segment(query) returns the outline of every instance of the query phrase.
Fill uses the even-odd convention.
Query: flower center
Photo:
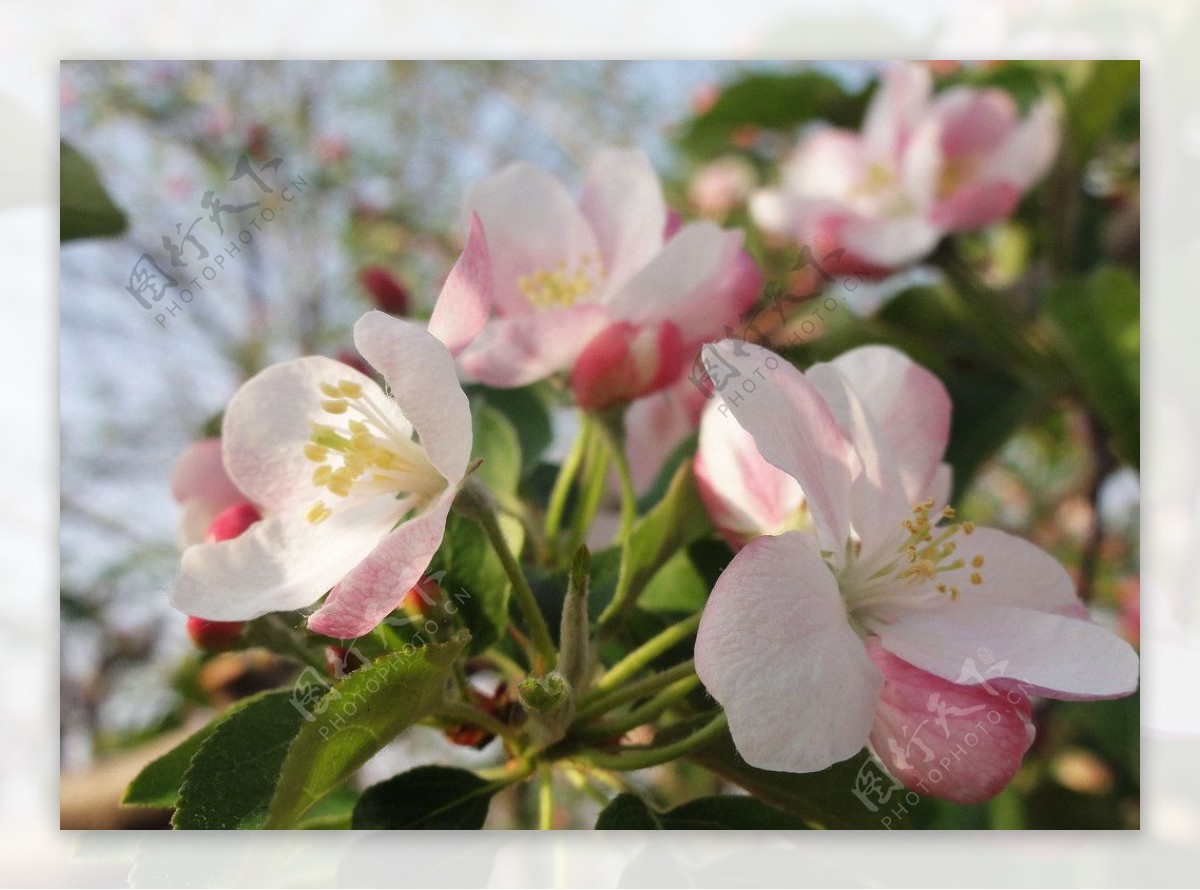
[[[599,258],[585,253],[573,267],[569,269],[566,261],[562,260],[551,270],[541,270],[522,276],[518,279],[518,287],[534,308],[540,311],[549,309],[569,307],[593,292],[598,281],[602,280],[604,275],[603,264]]]
[[[444,482],[411,436],[391,422],[358,383],[344,379],[335,385],[320,383],[323,410],[326,414],[347,419],[346,426],[312,423],[310,439],[304,445],[304,455],[317,465],[312,474],[312,482],[315,487],[341,499],[349,498],[352,492],[371,494],[433,494]],[[333,510],[322,500],[317,500],[306,514],[307,521],[316,524],[328,518]]]
[[[930,517],[935,501],[928,499],[914,505],[911,515],[901,522],[902,529],[889,545],[880,548],[877,556],[852,561],[841,574],[840,585],[849,609],[860,614],[872,606],[902,602],[909,605],[935,601],[943,597],[956,602],[963,593],[958,585],[947,580],[947,573],[958,573],[970,566],[969,585],[982,585],[984,556],[977,554],[967,559],[958,553],[958,545],[975,530],[971,522],[936,524],[943,519],[954,519],[954,509],[946,506],[938,516]]]

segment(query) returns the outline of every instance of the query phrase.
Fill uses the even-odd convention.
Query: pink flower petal
[[[694,467],[698,491],[712,521],[732,545],[738,547],[754,537],[765,534],[777,534],[785,530],[803,503],[803,493],[798,482],[788,474],[769,463],[759,452],[752,437],[727,411],[722,413],[720,399],[714,399],[705,409],[700,422],[700,431]]]
[[[451,271],[438,298],[428,325],[429,332],[443,342],[452,355],[458,355],[480,332],[490,316],[493,298],[492,270],[486,238],[478,215],[472,214],[470,232],[466,246]]]
[[[858,753],[870,734],[882,678],[847,619],[834,577],[813,547],[811,538],[797,531],[778,536],[757,538],[740,551],[719,578],[705,608],[696,641],[696,670],[707,690],[725,707],[736,749],[749,764],[764,769],[797,772],[818,771]]]
[[[637,400],[630,405],[624,417],[625,445],[635,486],[640,493],[654,482],[666,461],[696,428],[702,411],[707,402],[705,390],[695,384],[689,374],[683,374],[674,384],[660,391]]]
[[[429,461],[453,488],[462,478],[469,460],[472,446],[472,425],[468,401],[459,382],[454,361],[444,344],[421,326],[377,311],[372,311],[363,315],[354,326],[355,345],[366,360],[382,374],[400,411],[416,431]]]
[[[932,88],[932,79],[928,68],[920,63],[899,62],[891,65],[884,73],[880,87],[872,99],[865,116],[862,128],[862,138],[872,159],[882,162],[897,161],[901,156],[914,129],[927,111]]]
[[[659,180],[644,151],[607,148],[597,152],[590,165],[579,204],[580,210],[591,226],[605,263],[608,287],[618,287],[649,262],[662,247],[666,222],[666,209]]]
[[[741,262],[742,233],[735,231],[726,231],[706,221],[686,224],[659,253],[614,295],[606,301],[606,308],[614,319],[644,326],[670,321],[677,326],[685,343],[696,344],[721,333],[723,325],[729,323],[729,284]]]
[[[226,473],[223,461],[221,438],[213,437],[193,442],[178,458],[172,471],[171,488],[173,498],[180,504],[198,498],[227,506],[246,499]]]
[[[601,305],[586,303],[563,309],[554,309],[508,318],[493,319],[460,357],[460,363],[467,375],[490,386],[505,388],[523,386],[572,367],[588,342],[610,323],[608,315]]]
[[[1015,775],[1034,738],[1030,705],[1024,694],[994,687],[959,685],[920,670],[891,655],[872,637],[867,640],[867,651],[885,677],[870,738],[872,748],[891,773],[909,789],[960,804],[979,804],[998,794]]]
[[[944,386],[936,376],[897,350],[882,346],[867,346],[847,351],[830,363],[848,381],[877,425],[909,500],[914,502],[922,498],[932,483],[948,444],[952,406]]]
[[[557,179],[545,171],[526,163],[516,163],[486,180],[472,191],[467,200],[467,208],[479,216],[485,230],[492,265],[495,303],[500,314],[516,314],[529,311],[531,307],[519,285],[521,276],[554,270],[561,263],[574,270],[586,256],[599,259],[599,248],[590,225],[577,208],[571,196]]]
[[[367,633],[383,621],[398,605],[410,588],[414,586],[428,567],[444,536],[446,519],[456,491],[449,490],[422,513],[402,523],[382,540],[330,593],[322,607],[309,618],[308,627],[315,632],[339,639],[352,639]]]
[[[928,215],[931,222],[951,232],[973,231],[1008,218],[1017,208],[1021,195],[1016,186],[1010,182],[995,181],[986,183],[976,183],[964,186],[935,204]]]
[[[761,347],[733,339],[705,347],[705,364],[726,407],[753,438],[760,452],[770,463],[792,476],[805,492],[824,547],[840,553],[848,539],[851,477],[850,445],[820,393],[794,366]]]
[[[940,130],[940,147],[943,154],[948,157],[985,154],[992,151],[1011,137],[1018,124],[1018,110],[1015,102],[1009,94],[999,89],[977,89],[959,86],[949,89],[938,95],[930,110],[930,117],[938,122]]]

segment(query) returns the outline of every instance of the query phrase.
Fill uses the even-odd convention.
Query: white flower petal
[[[454,360],[443,343],[421,326],[377,311],[371,311],[360,317],[354,328],[355,345],[364,358],[382,374],[400,411],[416,431],[429,461],[454,488],[462,478],[472,449],[472,426],[468,401],[458,380]]]
[[[1087,620],[1066,617],[1021,606],[970,603],[969,589],[960,601],[944,609],[910,611],[889,624],[872,623],[887,650],[912,665],[953,682],[973,682],[964,672],[987,652],[1003,670],[995,676],[1018,682],[1027,693],[1060,699],[1090,699],[1120,697],[1137,689],[1138,658],[1130,646],[1111,632]]]
[[[402,431],[412,430],[406,420],[373,380],[341,362],[322,357],[306,357],[269,366],[246,382],[233,396],[226,409],[223,424],[223,444],[225,467],[237,487],[267,515],[306,509],[321,496],[311,480],[314,464],[305,456],[304,447],[311,437],[311,423],[330,423],[332,417],[323,411],[321,384],[336,386],[341,379],[357,383],[393,425]]]
[[[310,524],[299,511],[272,516],[256,523],[239,537],[215,544],[199,544],[189,548],[182,554],[181,575],[170,588],[170,603],[187,614],[214,621],[248,620],[272,612],[299,609],[311,605],[369,554],[405,512],[408,505],[391,497],[378,497],[334,511],[323,523]]]
[[[856,754],[868,739],[883,678],[848,622],[833,576],[803,533],[791,532],[778,537],[759,537],[739,552],[718,580],[704,610],[696,642],[696,670],[706,688],[726,710],[735,744],[743,759],[757,768],[795,772],[815,772]]]

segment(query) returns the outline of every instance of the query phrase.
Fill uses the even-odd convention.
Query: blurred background
[[[169,487],[171,465],[191,440],[213,432],[213,420],[241,381],[267,363],[309,352],[351,358],[350,327],[372,305],[415,316],[424,314],[462,243],[461,199],[469,186],[514,159],[531,160],[576,185],[596,145],[635,145],[648,151],[677,210],[748,229],[748,243],[773,277],[782,275],[788,259],[751,229],[744,203],[752,187],[768,183],[800,130],[821,117],[855,127],[879,67],[868,63],[571,62],[549,63],[67,62],[61,67],[61,136],[79,155],[78,176],[94,175],[113,204],[89,208],[118,233],[67,241],[61,253],[61,765],[64,772],[64,826],[118,827],[139,816],[115,808],[123,785],[138,767],[212,709],[271,679],[271,666],[244,655],[200,656],[163,593],[178,564],[177,511]],[[1096,617],[1137,644],[1139,633],[1139,477],[1128,464],[1129,448],[1098,433],[1096,412],[1066,386],[1035,391],[1014,371],[980,357],[976,341],[942,342],[928,300],[939,274],[933,267],[879,285],[838,291],[850,309],[791,356],[803,365],[869,339],[894,341],[942,374],[956,397],[954,461],[965,516],[1029,537],[1070,568]],[[1140,267],[1140,128],[1137,79],[1090,97],[1110,110],[1011,221],[955,244],[990,286],[1008,293],[1018,317],[1035,317],[1054,237],[1077,238],[1090,251],[1087,268],[1114,266],[1136,282]],[[1038,712],[1039,738],[1014,784],[990,804],[966,809],[923,800],[913,821],[926,828],[1139,827],[1139,698],[1101,703],[1046,703]],[[1050,83],[1070,97],[1108,75],[1090,63],[934,65],[942,81],[1000,86],[1026,102],[1032,84]],[[226,258],[174,315],[143,307],[127,289],[133,269],[147,253],[171,273],[167,238],[196,264],[182,283],[221,254]],[[1046,235],[1043,224],[1063,183],[1080,204],[1076,228]],[[254,200],[275,214],[245,244],[236,208]],[[836,84],[837,94],[815,103],[779,101],[816,84]],[[1139,347],[1135,288],[1131,360],[1136,371]],[[223,209],[223,233],[209,217],[214,200]],[[415,759],[429,753],[418,744],[396,755]]]

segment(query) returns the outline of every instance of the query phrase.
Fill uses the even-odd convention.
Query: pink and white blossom
[[[946,505],[950,474],[942,461],[949,434],[950,402],[938,379],[890,347],[863,347],[803,373],[763,348],[727,340],[706,349],[707,364],[731,371],[731,380],[755,379],[753,391],[728,386],[725,399],[702,420],[697,474],[714,520],[728,534],[754,538],[740,550],[717,582],[704,611],[696,642],[696,672],[727,713],[736,747],[747,762],[762,769],[815,772],[854,755],[866,744],[910,788],[963,803],[985,800],[1008,783],[1032,740],[1028,695],[1067,699],[1122,697],[1137,688],[1138,658],[1127,643],[1090,620],[1066,571],[1054,559],[1025,540],[955,519]],[[964,750],[960,768],[930,773],[952,747]],[[797,487],[782,484],[763,464],[790,477]]]
[[[592,411],[620,404],[670,385],[703,342],[721,334],[756,299],[762,277],[743,250],[742,235],[705,221],[672,227],[658,177],[641,151],[608,149],[596,154],[578,201],[551,175],[527,163],[516,163],[483,182],[469,196],[467,206],[482,223],[494,286],[492,303],[459,306],[456,294],[443,294],[433,316],[453,316],[453,336],[464,348],[459,361],[468,376],[495,387],[519,387],[559,373],[567,374],[581,406]]]
[[[260,510],[263,518],[234,539],[191,546],[183,553],[181,574],[171,587],[171,603],[188,614],[215,621],[248,620],[270,612],[308,608],[329,591],[323,605],[307,620],[310,629],[333,637],[352,638],[370,631],[386,617],[420,578],[441,543],[448,511],[465,474],[472,447],[472,420],[450,348],[435,332],[460,345],[448,332],[458,327],[456,318],[443,314],[430,329],[373,310],[359,319],[353,331],[356,349],[387,383],[386,391],[372,378],[337,360],[309,356],[270,366],[246,382],[230,400],[223,422],[222,461],[231,483]],[[490,301],[485,248],[477,224],[467,248],[442,289],[460,308]]]
[[[1012,216],[1022,196],[1043,177],[1054,159],[1060,139],[1058,113],[1048,100],[1037,101],[1023,119],[1013,98],[1002,89],[956,86],[934,95],[929,67],[916,63],[899,63],[888,69],[858,132],[823,126],[809,132],[782,166],[782,181],[775,187],[758,191],[750,202],[752,218],[765,232],[803,244],[820,245],[823,253],[844,249],[830,271],[877,277],[927,256],[945,234],[979,229]]]

